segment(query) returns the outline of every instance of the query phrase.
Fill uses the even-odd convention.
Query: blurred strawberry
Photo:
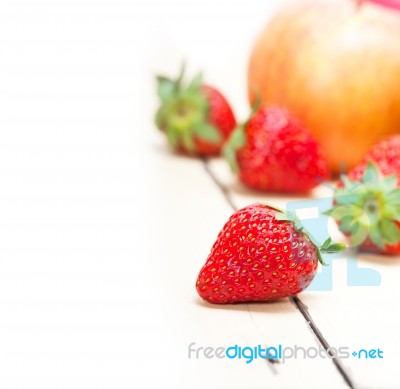
[[[183,85],[183,70],[176,81],[165,77],[158,77],[158,93],[161,103],[156,115],[156,124],[161,131],[165,132],[171,147],[185,153],[197,155],[214,155],[219,153],[224,143],[236,125],[236,121],[232,109],[223,95],[216,88],[202,84],[202,76],[198,75],[187,86]]]
[[[250,187],[258,190],[267,191],[295,193],[307,192],[328,177],[328,169],[320,147],[316,140],[309,130],[304,127],[300,121],[284,108],[277,106],[264,106],[256,110],[244,125],[238,127],[233,133],[224,149],[224,154],[231,166],[233,171],[237,173],[241,182]]]
[[[358,246],[359,250],[385,254],[400,254],[400,135],[395,135],[378,143],[366,154],[361,162],[345,176],[341,176],[335,195],[334,207],[327,213],[336,220],[341,231],[348,236],[354,246]]]

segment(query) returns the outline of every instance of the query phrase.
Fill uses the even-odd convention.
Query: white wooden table
[[[281,207],[293,198],[277,197],[253,192],[239,186],[223,160],[215,159],[202,161],[173,155],[156,140],[157,145],[154,149],[155,169],[157,176],[156,193],[164,193],[157,200],[160,220],[156,228],[159,235],[158,242],[163,242],[163,256],[158,259],[166,262],[164,286],[170,293],[168,305],[170,322],[175,329],[176,353],[182,373],[180,386],[190,388],[214,387],[219,388],[400,388],[400,376],[397,370],[399,338],[396,334],[400,319],[397,301],[399,295],[397,279],[400,275],[400,259],[375,256],[360,256],[357,266],[374,269],[381,274],[381,287],[366,286],[360,287],[347,285],[346,258],[333,260],[333,288],[329,291],[305,291],[295,299],[283,299],[273,303],[247,304],[215,306],[202,302],[194,288],[194,281],[220,229],[232,212],[232,203],[238,208],[254,202],[262,202]],[[237,344],[243,346],[254,346],[259,344],[307,347],[348,347],[349,353],[363,349],[382,349],[383,359],[360,359],[351,355],[347,358],[325,359],[320,357],[313,359],[289,359],[282,363],[273,363],[257,360],[248,365],[242,360],[212,359],[188,357],[188,349],[191,342],[197,343],[194,347],[227,347]],[[328,190],[324,188],[316,188],[315,196],[325,195]]]
[[[215,159],[205,161],[177,156],[169,152],[160,134],[154,134],[149,138],[147,148],[151,154],[153,169],[149,178],[154,184],[154,202],[159,216],[154,227],[157,231],[160,245],[158,260],[164,262],[163,289],[169,293],[166,303],[166,323],[170,323],[174,341],[175,358],[170,361],[170,377],[179,375],[179,386],[187,388],[347,388],[400,388],[399,358],[397,354],[400,344],[397,330],[400,323],[399,295],[400,259],[359,255],[357,267],[374,269],[381,274],[381,286],[347,286],[347,258],[332,261],[333,286],[331,291],[305,291],[295,300],[286,299],[270,304],[246,304],[223,306],[212,306],[201,301],[194,288],[194,281],[219,231],[234,209],[258,201],[284,208],[288,202],[296,199],[256,193],[242,187],[232,175],[224,161]],[[235,2],[228,17],[224,17],[225,5],[219,2],[213,13],[210,29],[206,32],[199,27],[207,18],[207,6],[202,7],[198,4],[194,11],[184,7],[180,8],[181,16],[186,16],[185,26],[191,23],[193,28],[183,30],[177,25],[164,30],[165,34],[155,34],[156,48],[149,55],[146,71],[149,76],[156,72],[173,74],[178,64],[177,57],[185,56],[195,72],[196,66],[203,68],[208,81],[217,85],[228,95],[240,119],[247,116],[246,81],[247,52],[265,19],[286,1],[256,2],[250,8],[241,2]],[[255,361],[247,366],[243,360],[211,359],[188,359],[188,345],[196,342],[196,347],[271,344],[307,347],[348,347],[350,353],[363,349],[383,349],[383,359],[360,359],[353,357],[338,359],[291,359],[282,364],[272,364]],[[327,187],[318,187],[312,195],[318,198],[332,195]],[[155,98],[149,93],[148,117],[156,107]],[[224,18],[224,28],[219,30],[218,19]]]

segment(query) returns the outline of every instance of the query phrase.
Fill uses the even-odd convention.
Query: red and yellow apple
[[[262,32],[252,51],[248,73],[249,98],[251,103],[260,98],[263,103],[283,105],[297,115],[314,134],[321,143],[332,171],[338,171],[343,163],[352,168],[373,144],[387,135],[400,132],[400,11],[377,3],[391,3],[399,5],[399,0],[377,0],[373,2],[350,0],[338,0],[333,2],[326,1],[298,2],[284,8],[270,21]]]

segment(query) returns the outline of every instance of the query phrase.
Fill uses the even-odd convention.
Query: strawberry
[[[298,226],[298,222],[292,221],[282,212],[269,206],[260,204],[252,204],[236,212],[232,215],[219,234],[203,267],[200,271],[196,284],[197,291],[202,298],[212,303],[232,303],[252,301],[263,301],[272,300],[297,294],[306,288],[312,281],[316,273],[318,261],[322,263],[321,252],[333,253],[343,249],[343,244],[332,244],[329,238],[319,250],[307,234]]]
[[[328,171],[327,164],[323,156],[319,145],[310,131],[303,126],[301,122],[285,109],[277,106],[264,106],[260,109],[256,110],[245,124],[237,128],[231,136],[224,150],[224,155],[230,164],[233,171],[237,173],[241,182],[250,187],[258,190],[267,191],[296,193],[307,192],[328,177]]]
[[[328,213],[336,220],[341,231],[348,236],[353,246],[357,246],[359,250],[383,254],[400,254],[400,135],[394,135],[375,145],[364,157],[362,161],[345,176],[342,176],[335,193],[334,200],[334,206]]]
[[[400,185],[400,135],[394,135],[389,137],[374,145],[368,153],[363,158],[361,162],[348,173],[348,178],[356,182],[360,182],[362,179],[367,166],[368,162],[372,162],[384,176],[394,175],[397,177]]]
[[[185,153],[204,156],[218,154],[221,150],[223,144],[236,126],[236,121],[232,110],[226,99],[218,90],[211,86],[203,84],[201,74],[194,78],[187,86],[183,85],[183,70],[176,81],[165,77],[158,77],[158,93],[161,103],[156,115],[156,124],[161,131],[165,132],[171,147]]]

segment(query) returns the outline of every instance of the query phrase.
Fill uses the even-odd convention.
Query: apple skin
[[[345,0],[328,3],[316,1],[296,3],[284,8],[270,21],[262,32],[251,53],[248,74],[249,99],[252,104],[258,97],[264,103],[282,105],[294,113],[315,135],[323,147],[331,171],[336,172],[354,167],[375,142],[389,135],[400,132],[400,12],[374,3]]]

